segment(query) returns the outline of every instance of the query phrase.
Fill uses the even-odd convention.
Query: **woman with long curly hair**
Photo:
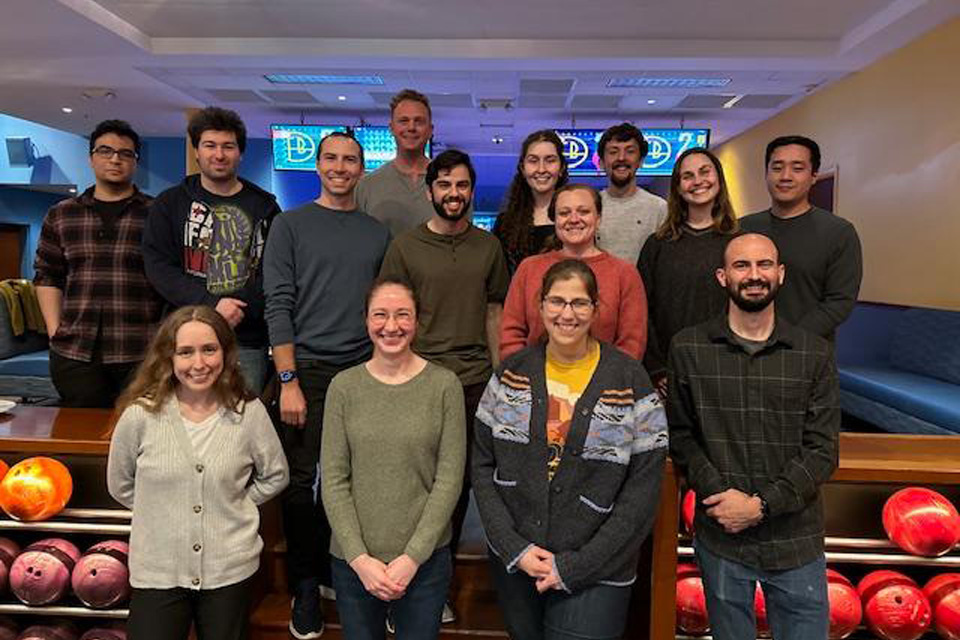
[[[107,465],[107,484],[112,497],[133,511],[129,563],[132,594],[127,633],[139,640],[186,640],[192,623],[197,626],[197,636],[206,640],[239,640],[246,637],[251,580],[258,567],[261,548],[258,506],[277,495],[288,483],[288,469],[281,445],[264,407],[246,387],[237,364],[237,340],[225,320],[209,306],[189,306],[178,309],[164,320],[133,380],[118,402],[121,415],[113,432]]]
[[[723,311],[727,298],[726,292],[716,284],[715,270],[722,265],[724,249],[730,237],[738,231],[739,227],[729,196],[721,163],[714,154],[703,148],[690,148],[678,157],[671,177],[667,219],[644,244],[637,265],[644,283],[648,305],[648,340],[644,364],[659,391],[665,392],[667,350],[671,339],[681,329],[702,322]]]
[[[528,256],[537,254],[547,248],[554,234],[554,223],[548,216],[549,205],[556,189],[563,186],[568,181],[568,169],[563,153],[563,142],[553,130],[540,130],[530,134],[523,142],[516,172],[494,226],[493,233],[500,241],[512,275],[521,261]]]

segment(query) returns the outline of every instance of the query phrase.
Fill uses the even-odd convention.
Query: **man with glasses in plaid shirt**
[[[50,373],[65,407],[111,407],[141,359],[161,317],[162,301],[146,279],[141,249],[141,237],[150,197],[141,193],[133,182],[140,151],[140,138],[127,122],[111,119],[98,124],[90,137],[90,162],[96,182],[82,194],[54,205],[45,217],[36,254],[34,283],[50,341]]]
[[[824,529],[820,485],[830,477],[836,465],[840,413],[837,403],[837,380],[831,345],[822,338],[788,323],[775,313],[774,299],[786,273],[773,240],[753,232],[732,238],[716,276],[729,295],[728,310],[720,317],[677,333],[671,344],[668,369],[669,388],[667,408],[671,456],[697,494],[695,548],[704,583],[712,635],[717,640],[755,639],[754,594],[758,581],[764,592],[770,628],[776,640],[827,640],[829,610],[825,572]]]

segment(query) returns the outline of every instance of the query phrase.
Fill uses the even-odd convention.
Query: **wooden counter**
[[[65,409],[49,407],[18,406],[0,416],[0,453],[70,454],[93,455],[105,456],[108,452],[111,431],[117,417],[112,410],[100,409]]]

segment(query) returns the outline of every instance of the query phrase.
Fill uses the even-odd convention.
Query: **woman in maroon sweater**
[[[540,287],[544,274],[554,264],[568,258],[580,259],[588,265],[596,276],[599,286],[599,302],[590,333],[597,339],[611,344],[634,359],[643,358],[646,342],[646,297],[643,285],[635,266],[598,249],[595,243],[596,231],[602,211],[600,195],[592,186],[580,184],[569,184],[557,190],[550,205],[549,216],[555,222],[557,239],[562,243],[562,249],[526,258],[515,272],[504,306],[500,335],[500,359],[536,343],[544,336],[544,327],[539,315]]]

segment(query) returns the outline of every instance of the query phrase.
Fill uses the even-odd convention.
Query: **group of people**
[[[391,102],[390,126],[397,143],[396,159],[364,176],[364,150],[349,133],[330,133],[317,147],[318,199],[281,214],[274,196],[236,174],[247,138],[242,120],[233,112],[212,106],[195,113],[187,129],[200,171],[152,200],[133,185],[141,141],[127,122],[103,121],[89,138],[95,186],[49,210],[38,245],[35,284],[50,337],[52,378],[67,406],[118,406],[108,465],[109,492],[133,511],[130,565],[134,592],[128,630],[136,640],[185,638],[193,621],[202,640],[244,638],[251,585],[261,547],[257,505],[280,495],[292,597],[290,633],[301,640],[323,633],[322,597],[334,597],[346,638],[382,638],[388,626],[401,638],[434,638],[454,613],[446,602],[471,486],[490,548],[490,570],[512,638],[617,638],[623,634],[641,543],[652,527],[667,452],[697,493],[696,544],[715,638],[752,638],[754,584],[762,585],[775,638],[826,638],[827,613],[819,487],[835,466],[839,419],[832,342],[835,327],[853,310],[862,271],[858,235],[851,224],[809,203],[821,158],[816,142],[800,136],[777,138],[765,150],[771,208],[737,221],[719,160],[708,149],[689,148],[677,160],[666,201],[636,186],[647,145],[640,130],[626,122],[607,129],[597,146],[609,183],[604,191],[569,182],[561,139],[550,130],[528,136],[492,235],[470,223],[476,174],[469,155],[449,149],[431,160],[423,153],[433,131],[429,100],[417,91],[403,90]]]

